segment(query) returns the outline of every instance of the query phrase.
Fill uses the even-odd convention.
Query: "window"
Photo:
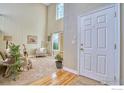
[[[60,3],[56,5],[56,20],[60,19],[64,17],[64,4],[62,3]]]
[[[53,46],[53,50],[59,50],[59,33],[54,33],[53,36],[53,42],[52,40],[53,44],[52,43]]]

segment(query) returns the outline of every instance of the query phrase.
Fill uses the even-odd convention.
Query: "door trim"
[[[114,76],[115,80],[113,83],[115,85],[120,85],[120,3],[117,4],[114,4],[108,5],[104,7],[98,9],[85,13],[82,15],[78,16],[78,21],[77,22],[78,26],[77,30],[78,28],[77,41],[77,63],[78,61],[77,66],[78,73],[80,76],[80,41],[79,43],[80,39],[80,27],[79,23],[80,21],[80,17],[84,16],[97,12],[108,8],[115,7],[115,11],[116,15],[115,20],[115,26],[116,24],[115,29],[116,29],[115,32],[115,42],[116,46],[115,55],[115,60],[114,65],[115,69],[114,73],[115,77]]]

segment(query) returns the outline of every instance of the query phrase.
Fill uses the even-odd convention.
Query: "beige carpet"
[[[1,75],[0,78],[0,85],[27,85],[36,80],[40,78],[50,74],[54,72],[56,72],[57,68],[56,70],[54,58],[50,57],[40,57],[38,58],[31,58],[33,66],[33,69],[32,69],[28,71],[21,72],[18,76],[16,80],[17,81],[13,81],[10,76],[10,78],[3,78]]]

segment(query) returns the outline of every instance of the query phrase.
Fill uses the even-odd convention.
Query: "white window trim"
[[[52,51],[60,51],[60,41],[58,45],[58,50],[55,50],[53,49],[53,35],[52,35]],[[59,32],[55,32],[55,33],[58,33],[59,36]],[[55,34],[53,33],[53,34]]]
[[[58,16],[57,5],[60,3],[56,4],[56,20],[60,20],[64,18],[64,14],[63,13],[63,17],[58,18]],[[64,4],[63,3],[63,5],[64,5]],[[63,11],[64,13],[64,10]]]

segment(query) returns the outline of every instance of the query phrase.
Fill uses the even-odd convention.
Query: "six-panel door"
[[[80,74],[84,76],[86,76],[93,79],[103,82],[107,84],[112,84],[114,80],[114,38],[115,24],[114,11],[114,7],[106,9],[90,14],[89,14],[85,16],[80,17]]]

